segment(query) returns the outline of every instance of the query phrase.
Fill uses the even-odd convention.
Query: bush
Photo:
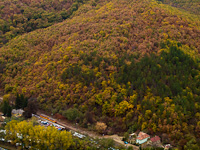
[[[101,133],[102,133],[106,130],[107,126],[105,123],[101,122],[97,122],[95,127],[98,132]]]
[[[129,138],[129,133],[127,132],[125,132],[124,137],[124,141],[127,141]]]
[[[130,133],[130,134],[136,131],[137,131],[138,127],[137,123],[135,123],[128,129],[128,133]]]
[[[72,108],[68,109],[65,113],[64,111],[64,115],[68,120],[73,121],[77,120],[78,119],[82,118],[83,115],[82,112],[81,113],[78,109],[74,108]]]
[[[109,139],[103,139],[100,141],[101,145],[105,148],[113,147],[114,146],[114,142],[113,139],[107,138]]]
[[[13,89],[13,87],[7,84],[5,86],[5,92],[7,93],[12,91]]]
[[[133,147],[131,146],[129,146],[127,150],[133,150]]]

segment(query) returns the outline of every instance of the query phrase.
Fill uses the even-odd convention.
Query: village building
[[[154,136],[156,137],[153,137],[149,140],[153,143],[151,144],[158,144],[162,141],[160,141],[160,137],[158,136]]]
[[[137,135],[136,133],[133,133],[129,135],[129,143],[134,144],[136,143],[136,139]]]
[[[14,117],[18,117],[22,116],[22,115],[24,111],[25,110],[19,109],[13,109],[12,111],[12,115],[16,116]]]
[[[145,143],[145,141],[146,143],[149,138],[150,140],[150,135],[147,134],[143,132],[141,132],[137,135],[139,136],[136,138],[136,143],[141,144]]]
[[[172,145],[169,144],[165,145],[165,146],[164,150],[168,150],[168,149],[172,147],[170,146]]]
[[[4,122],[5,118],[4,116],[0,116],[0,122]]]

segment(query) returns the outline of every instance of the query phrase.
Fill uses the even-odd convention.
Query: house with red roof
[[[158,136],[154,136],[156,137],[152,137],[150,140],[153,144],[160,143],[160,137]]]
[[[136,143],[141,144],[145,143],[145,141],[146,143],[149,138],[150,140],[150,135],[147,134],[143,132],[141,132],[137,135],[139,136],[136,138]]]

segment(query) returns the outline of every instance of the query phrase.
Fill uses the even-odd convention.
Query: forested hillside
[[[74,14],[73,17],[44,29],[39,29],[29,33],[18,36],[11,40],[0,49],[0,76],[1,86],[6,93],[22,93],[28,97],[36,98],[40,105],[40,109],[54,113],[59,113],[85,127],[92,127],[97,121],[104,122],[108,127],[106,131],[109,134],[119,132],[143,130],[151,134],[157,134],[161,136],[164,143],[169,143],[187,149],[198,149],[200,141],[200,66],[199,58],[200,48],[200,31],[199,20],[194,16],[183,13],[175,8],[169,7],[150,0],[112,0],[108,1],[101,0],[97,1],[89,1],[81,6]],[[72,118],[70,118],[71,113],[73,113]]]
[[[200,15],[200,0],[157,0],[162,2],[164,2],[162,3],[168,4],[172,6],[186,10],[194,14],[199,15]]]
[[[75,11],[86,1],[84,0],[64,0],[60,1],[56,0],[23,0],[0,0],[0,47],[11,39],[18,35],[35,30],[35,29],[44,28],[52,25],[55,23],[63,21],[65,19],[69,18],[73,13]]]

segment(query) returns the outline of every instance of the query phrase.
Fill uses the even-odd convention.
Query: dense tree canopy
[[[170,4],[172,6],[180,8],[188,11],[195,14],[200,16],[200,0],[157,0],[160,1],[166,4]]]
[[[44,29],[39,29],[15,38],[11,40],[0,49],[0,75],[1,85],[7,93],[17,93],[24,94],[28,97],[35,97],[43,110],[61,114],[70,120],[76,122],[85,127],[101,122],[106,126],[105,133],[113,133],[127,131],[145,130],[151,134],[157,134],[173,144],[177,143],[182,147],[184,142],[186,147],[192,146],[194,147],[199,146],[200,117],[200,67],[199,57],[200,47],[200,29],[198,17],[165,5],[152,0],[147,1],[145,0],[112,0],[108,1],[100,0],[98,1],[89,1],[83,5],[76,11],[72,17],[62,22]]]
[[[0,22],[0,47],[5,43],[7,42],[18,35],[35,30],[35,29],[44,28],[52,25],[55,23],[63,21],[65,19],[69,18],[73,13],[73,12],[77,10],[79,6],[85,2],[87,0],[64,0],[60,1],[56,0],[18,0],[14,1],[10,0],[1,0],[0,3],[0,17],[1,15]]]

